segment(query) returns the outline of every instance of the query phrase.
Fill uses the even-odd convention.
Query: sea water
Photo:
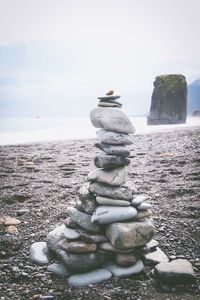
[[[75,117],[73,118],[0,118],[0,145],[13,144],[17,144],[33,142],[48,141],[58,140],[75,139],[79,139],[96,138],[96,132],[98,129],[93,127],[88,117]],[[154,132],[160,132],[168,130],[173,130],[190,126],[200,126],[200,117],[188,117],[186,124],[172,125],[165,125],[147,126],[147,117],[132,117],[130,118],[136,129],[136,134],[144,134]]]

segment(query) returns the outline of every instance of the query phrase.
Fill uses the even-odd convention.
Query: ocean
[[[71,118],[0,118],[0,145],[20,144],[25,143],[47,141],[59,140],[74,139],[79,139],[96,138],[95,132],[99,129],[93,127],[88,117],[75,117]],[[173,130],[190,126],[200,126],[200,117],[187,117],[187,124],[171,125],[165,125],[147,126],[147,122],[146,117],[132,117],[130,118],[136,129],[136,134],[145,134],[153,132],[160,132],[168,130]]]

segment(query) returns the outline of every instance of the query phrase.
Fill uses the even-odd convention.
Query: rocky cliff
[[[167,124],[178,124],[186,122],[187,108],[187,85],[185,77],[183,75],[175,74],[171,74],[169,75],[165,75],[157,76],[154,82],[154,88],[151,101],[150,115],[148,116],[147,121],[148,125]]]
[[[200,79],[196,80],[188,85],[188,97],[187,110],[188,114],[193,115],[194,115],[194,111],[200,111]]]

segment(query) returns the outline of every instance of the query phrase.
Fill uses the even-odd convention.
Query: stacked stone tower
[[[99,99],[98,107],[92,110],[90,115],[92,124],[96,127],[101,129],[96,133],[100,142],[94,145],[99,148],[100,153],[94,159],[95,169],[88,174],[87,182],[81,187],[78,194],[79,198],[75,207],[68,207],[67,212],[69,217],[66,219],[65,224],[54,229],[47,237],[47,246],[56,256],[61,262],[61,264],[49,266],[49,271],[69,276],[68,282],[72,286],[86,286],[92,283],[97,283],[109,279],[113,276],[124,277],[135,274],[140,273],[144,267],[141,259],[144,247],[152,238],[155,233],[155,229],[151,219],[151,211],[148,209],[152,206],[147,200],[147,196],[138,194],[133,185],[127,178],[126,169],[130,161],[129,157],[130,151],[125,147],[133,143],[129,134],[133,134],[135,130],[131,122],[121,109],[122,105],[119,101],[120,96],[114,95],[112,90],[106,96],[97,98]]]

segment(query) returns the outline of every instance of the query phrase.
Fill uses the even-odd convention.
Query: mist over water
[[[79,139],[96,138],[96,132],[98,129],[93,127],[89,118],[89,117],[77,117],[72,118],[0,118],[0,145],[36,142],[59,140],[74,139]],[[132,117],[130,118],[136,129],[135,134],[145,134],[153,132],[162,132],[168,130],[175,130],[180,128],[184,128],[190,126],[200,126],[200,117],[188,117],[186,124],[169,125],[165,125],[147,126],[147,121],[146,117]]]

